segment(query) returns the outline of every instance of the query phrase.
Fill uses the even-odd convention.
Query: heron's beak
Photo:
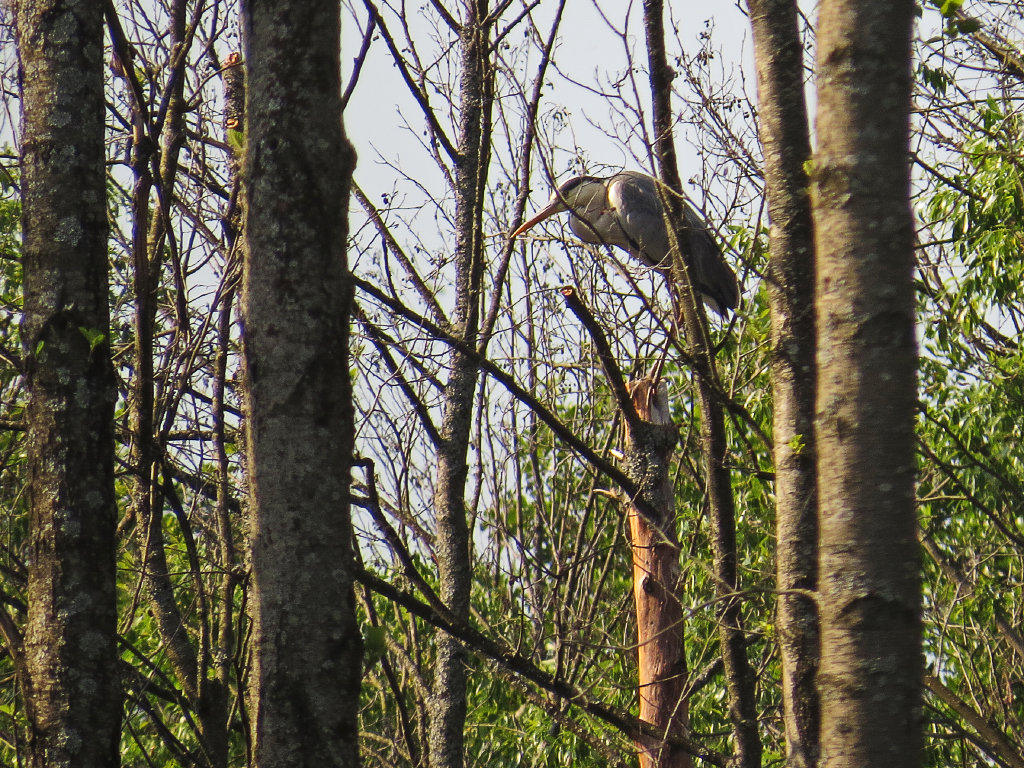
[[[545,219],[566,209],[561,199],[556,198],[550,202],[533,217],[525,222],[509,236],[509,240],[517,237]]]

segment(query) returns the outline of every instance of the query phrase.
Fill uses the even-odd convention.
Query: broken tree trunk
[[[682,606],[678,598],[679,548],[675,525],[673,488],[669,476],[669,463],[678,435],[671,422],[666,388],[646,378],[628,383],[627,387],[641,421],[638,429],[626,429],[627,460],[631,477],[636,481],[645,502],[646,515],[634,504],[630,505],[628,514],[632,555],[638,644],[639,718],[652,724],[665,735],[687,735],[689,730],[688,706],[683,694],[687,679]],[[646,738],[639,742],[639,768],[690,768],[693,764],[691,755],[656,738]]]

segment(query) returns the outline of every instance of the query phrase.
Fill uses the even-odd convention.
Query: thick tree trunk
[[[810,158],[808,117],[804,94],[803,48],[798,28],[796,0],[748,0],[758,80],[759,125],[770,220],[770,258],[767,284],[771,311],[771,371],[774,408],[774,448],[777,538],[777,626],[782,664],[782,687],[788,764],[796,768],[809,768],[817,763],[820,714],[816,683],[819,650],[817,606],[810,595],[816,589],[818,533],[814,425],[815,389],[814,364],[814,253],[813,230],[806,163]]]
[[[325,0],[252,0],[242,5],[246,27],[247,97],[247,249],[243,290],[244,346],[247,379],[248,461],[251,500],[254,658],[248,689],[253,765],[261,768],[355,766],[359,763],[357,736],[361,643],[355,617],[349,489],[354,437],[348,347],[352,285],[346,258],[347,210],[354,155],[341,127],[339,5]]]
[[[821,759],[832,766],[918,766],[921,752],[921,599],[919,553],[915,532],[914,485],[915,352],[913,286],[913,232],[909,196],[910,37],[915,3],[823,0],[818,30],[818,148],[813,167],[814,218],[817,255],[817,433],[820,518],[821,663],[818,678],[822,704]]]
[[[23,113],[22,144],[24,309],[22,332],[28,399],[26,418],[29,473],[30,547],[28,578],[28,623],[19,672],[29,721],[31,763],[37,768],[118,766],[121,705],[116,642],[114,449],[113,416],[115,393],[109,341],[104,123],[102,10],[100,4],[70,0],[63,2],[22,2],[16,8]]]
[[[736,764],[742,768],[754,768],[760,765],[762,752],[755,698],[755,676],[747,658],[738,580],[735,528],[735,508],[729,470],[725,462],[728,449],[723,410],[714,385],[717,376],[702,309],[695,299],[685,265],[678,263],[672,266],[675,284],[687,287],[679,298],[682,318],[695,375],[710,528],[713,551],[716,592],[719,599],[719,631],[730,713],[734,728],[734,751]],[[663,197],[673,238],[683,242],[689,237],[680,208],[681,190],[672,131],[674,124],[671,102],[671,78],[665,50],[662,0],[644,0],[644,17],[651,81],[656,156],[662,180],[671,192]]]
[[[456,200],[455,233],[455,329],[461,341],[476,347],[480,326],[484,250],[482,238],[483,191],[487,165],[490,88],[488,78],[487,2],[475,0],[467,4],[467,14],[460,32],[461,61],[458,157],[455,169]],[[470,538],[465,497],[468,474],[468,457],[478,367],[476,361],[458,350],[451,351],[437,450],[437,483],[434,495],[436,529],[434,543],[437,558],[440,596],[452,614],[462,621],[469,621],[472,572]],[[437,653],[429,704],[429,764],[434,768],[461,768],[464,764],[464,736],[467,684],[466,652],[457,639],[439,632],[436,641]]]
[[[629,391],[636,411],[647,427],[638,435],[627,432],[627,465],[646,502],[646,508],[656,514],[656,518],[644,516],[635,506],[630,506],[628,514],[633,562],[633,594],[636,607],[640,720],[650,723],[665,736],[689,736],[688,702],[684,697],[688,673],[685,653],[683,611],[679,596],[679,547],[676,529],[674,492],[669,473],[671,456],[678,436],[671,421],[667,394],[664,384],[655,389],[649,379],[630,382]],[[639,743],[639,768],[688,768],[693,765],[692,755],[681,749],[668,747],[662,740],[646,738]]]

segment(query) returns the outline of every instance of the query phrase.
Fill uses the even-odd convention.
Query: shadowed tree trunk
[[[818,146],[813,169],[814,219],[817,256],[817,431],[820,522],[821,663],[818,678],[822,704],[821,760],[833,768],[871,765],[898,768],[919,765],[921,753],[921,594],[918,544],[915,535],[915,368],[912,220],[909,199],[910,36],[915,5],[909,0],[888,3],[823,0],[818,27]]]
[[[339,5],[325,0],[253,0],[243,4],[246,28],[247,186],[246,260],[243,292],[244,344],[248,390],[248,467],[251,490],[252,603],[254,657],[248,692],[254,765],[261,768],[355,766],[359,763],[357,736],[361,643],[355,619],[349,491],[353,444],[353,424],[348,346],[352,285],[346,258],[347,208],[354,155],[341,127]]]
[[[814,371],[814,241],[806,163],[810,157],[808,118],[804,94],[804,63],[795,0],[748,0],[758,81],[758,115],[770,220],[770,257],[767,284],[771,311],[772,377],[777,545],[778,631],[782,670],[782,694],[784,703],[787,757],[792,768],[808,768],[816,764],[818,752],[819,708],[816,681],[818,658],[817,606],[808,594],[796,594],[794,590],[814,592],[817,582],[817,506],[814,429],[815,384]]]
[[[30,537],[28,579],[28,623],[21,653],[15,649],[29,723],[31,764],[37,768],[118,766],[121,705],[116,643],[114,451],[113,414],[115,394],[109,342],[106,193],[105,178],[102,9],[100,4],[70,0],[66,2],[21,2],[16,7],[23,119],[22,138],[24,313],[23,323],[24,369],[29,395],[26,415],[29,476]]]
[[[760,766],[762,749],[758,731],[754,672],[748,661],[740,600],[736,595],[738,584],[734,502],[729,469],[725,462],[728,449],[723,411],[715,386],[717,376],[703,311],[694,296],[685,266],[678,258],[672,268],[676,284],[683,287],[680,309],[693,368],[700,414],[701,444],[714,563],[720,639],[730,714],[734,729],[734,752],[736,763],[743,768]],[[689,233],[683,225],[681,187],[673,139],[674,115],[671,104],[671,70],[667,62],[664,39],[663,4],[660,0],[644,0],[644,17],[651,81],[656,156],[662,180],[669,190],[663,197],[670,226],[670,238],[684,245],[673,249],[678,253],[688,250],[685,245]]]

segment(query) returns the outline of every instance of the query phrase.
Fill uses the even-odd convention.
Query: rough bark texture
[[[744,768],[760,766],[762,749],[759,735],[755,695],[755,676],[747,658],[740,599],[736,596],[738,585],[734,503],[729,470],[725,463],[728,450],[723,413],[714,385],[717,376],[702,309],[690,290],[683,290],[680,310],[694,370],[701,423],[701,437],[717,596],[719,600],[719,629],[730,714],[734,729],[734,752],[736,764]],[[663,5],[662,0],[644,0],[644,17],[652,93],[655,152],[662,180],[675,194],[667,194],[663,199],[669,220],[671,236],[684,240],[690,235],[682,223],[681,190],[672,131],[674,123],[671,101],[671,69],[668,65],[664,44]],[[682,263],[673,264],[677,285],[686,287],[692,285]],[[677,253],[689,250],[674,248]]]
[[[28,582],[28,619],[20,675],[30,727],[32,765],[38,768],[117,766],[121,707],[116,644],[114,452],[113,432],[114,380],[110,361],[104,132],[102,9],[96,2],[20,2],[16,8],[23,113],[22,144],[24,306],[23,327],[25,373],[29,396],[26,418],[29,473],[30,539]]]
[[[813,173],[817,266],[818,371],[816,421],[820,518],[821,663],[818,678],[822,704],[821,761],[833,768],[848,766],[917,766],[920,758],[921,641],[919,551],[915,536],[914,491],[915,345],[913,331],[913,235],[909,196],[910,36],[915,3],[826,0],[821,4],[818,32],[818,146]]]
[[[247,249],[243,292],[244,344],[247,377],[248,461],[251,498],[254,656],[248,691],[254,765],[260,768],[358,766],[357,717],[362,644],[355,621],[349,491],[353,444],[353,421],[348,359],[349,317],[353,287],[346,261],[347,209],[354,155],[341,127],[339,6],[326,0],[251,0],[245,4],[247,83]]]
[[[633,505],[628,513],[633,564],[633,590],[637,621],[639,696],[639,718],[666,735],[689,736],[688,701],[683,697],[688,675],[685,653],[683,611],[679,596],[679,547],[676,529],[674,492],[669,473],[671,455],[677,440],[677,433],[671,421],[667,393],[664,385],[654,389],[648,378],[630,383],[629,389],[637,414],[645,423],[640,435],[627,431],[627,465],[647,503],[647,509],[657,513],[657,520],[646,517]],[[680,747],[672,748],[659,739],[646,738],[638,743],[640,768],[688,768],[693,765],[692,756]]]
[[[488,54],[486,1],[476,0],[467,4],[466,17],[460,31],[461,62],[458,155],[455,167],[456,202],[454,331],[465,344],[475,348],[479,336],[483,269],[482,212],[488,147],[486,125],[489,119],[489,87],[486,63]],[[450,611],[461,621],[469,620],[472,571],[470,534],[467,518],[465,494],[468,475],[468,455],[478,366],[473,358],[457,350],[451,352],[437,450],[437,485],[435,489],[435,554],[437,558],[440,596]],[[461,768],[464,764],[464,734],[467,681],[466,652],[459,640],[438,632],[436,660],[429,704],[429,764],[434,768]]]
[[[748,0],[758,81],[759,136],[763,152],[770,224],[770,258],[767,284],[771,311],[772,377],[777,541],[776,552],[778,600],[776,625],[779,638],[788,765],[798,768],[816,765],[820,712],[816,686],[819,644],[817,606],[809,594],[797,594],[794,589],[810,593],[816,589],[818,536],[814,423],[815,391],[814,362],[814,253],[813,230],[806,163],[810,157],[808,116],[804,93],[803,47],[798,29],[796,0]]]

